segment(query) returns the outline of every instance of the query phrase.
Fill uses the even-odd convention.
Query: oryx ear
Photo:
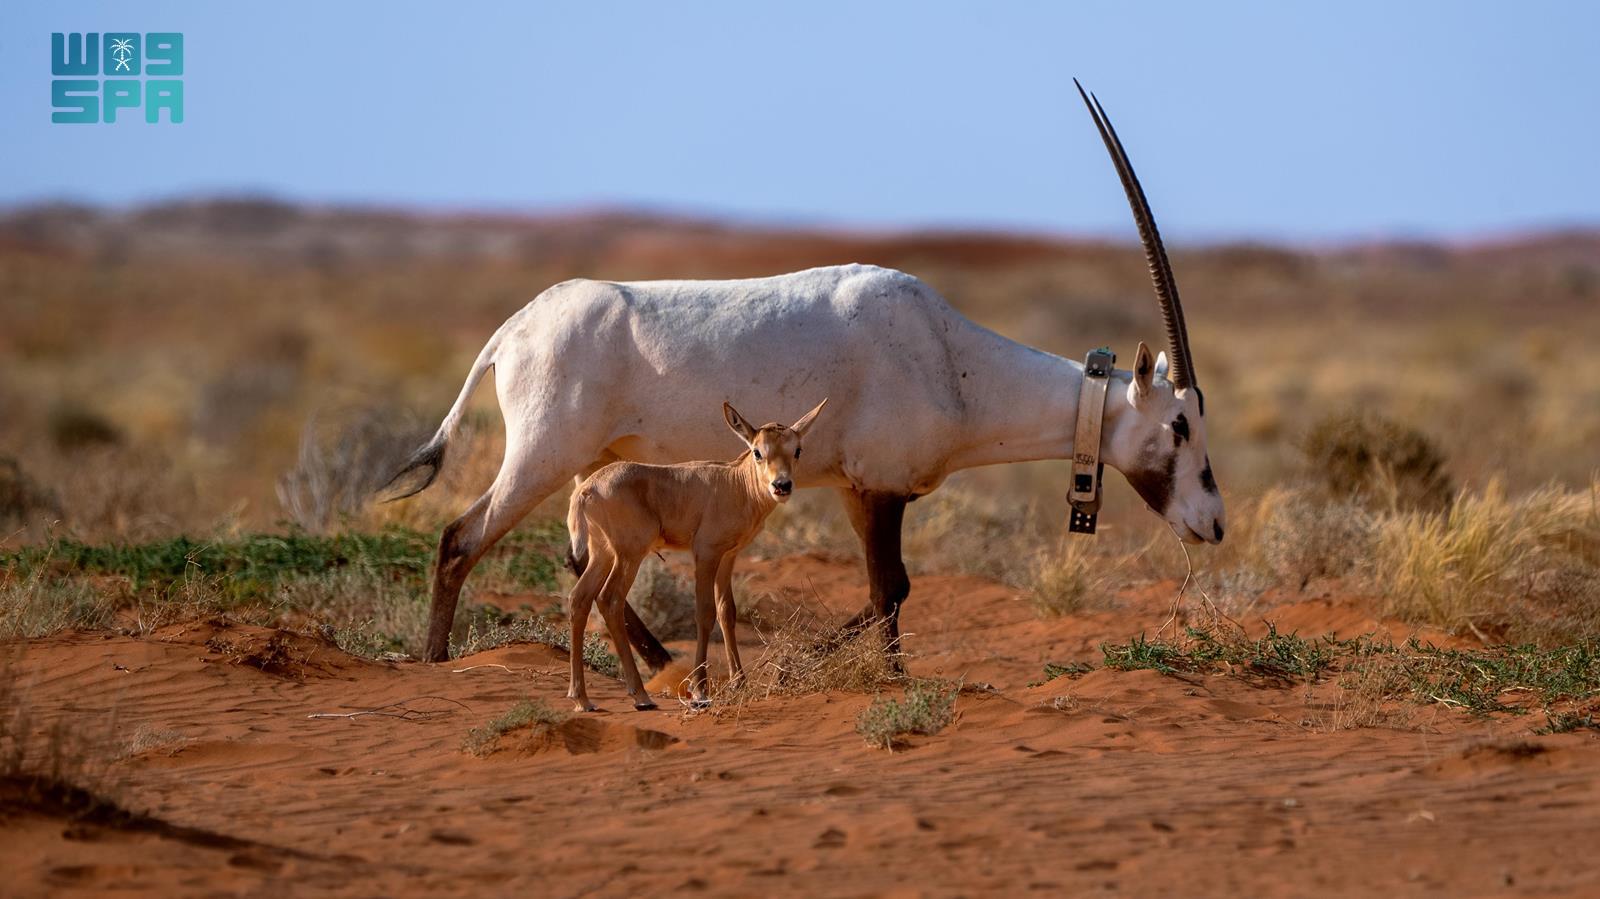
[[[1169,364],[1167,355],[1165,351],[1158,352],[1156,360],[1154,377],[1159,380],[1168,378]]]
[[[724,402],[723,409],[725,419],[730,428],[747,444],[751,443],[757,432],[729,403]]]
[[[803,437],[828,400],[825,398],[821,402],[790,427],[798,435]]]
[[[1156,372],[1156,362],[1146,344],[1140,340],[1136,353],[1133,370],[1132,388],[1136,397],[1144,397],[1150,392]]]

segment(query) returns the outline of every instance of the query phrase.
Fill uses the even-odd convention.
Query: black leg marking
[[[900,608],[910,592],[909,578],[903,562],[901,538],[905,507],[908,501],[905,496],[882,493],[865,493],[862,498],[864,517],[864,544],[872,610],[876,618],[885,621],[887,647],[894,650],[899,640],[898,616]]]

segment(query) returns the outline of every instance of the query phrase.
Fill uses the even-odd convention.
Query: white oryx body
[[[819,395],[834,397],[826,425],[812,436],[799,487],[832,486],[915,495],[933,490],[951,471],[988,463],[1069,455],[1082,366],[1005,339],[965,319],[922,282],[901,272],[849,264],[760,279],[621,283],[575,280],[551,287],[500,327],[473,368],[471,381],[493,365],[500,407],[506,416],[509,456],[519,457],[505,487],[534,488],[542,495],[591,464],[611,457],[658,463],[721,457],[726,438],[683,411],[713,408],[723,401],[798,415]],[[446,434],[465,404],[460,400],[443,427]]]
[[[436,436],[396,475],[424,469],[431,483],[475,385],[492,367],[507,434],[504,463],[491,489],[442,535],[427,656],[444,659],[460,584],[481,555],[522,517],[564,484],[618,458],[660,464],[722,457],[726,441],[693,412],[728,402],[788,419],[803,413],[818,396],[830,397],[828,416],[808,437],[798,487],[838,487],[865,549],[873,602],[896,640],[896,612],[909,587],[898,545],[904,503],[937,487],[953,471],[988,464],[1072,456],[1082,365],[1023,345],[970,322],[918,278],[874,266],[846,265],[747,280],[620,282],[573,280],[551,287],[506,321],[485,346]],[[1173,353],[1172,378],[1141,342],[1132,372],[1117,371],[1106,406],[1099,458],[1124,474],[1152,508],[1186,541],[1221,541],[1224,510],[1206,459],[1203,410],[1165,252],[1151,263]],[[1101,131],[1123,177],[1149,252],[1161,249],[1142,196],[1106,123]],[[628,626],[639,647],[656,666],[665,653],[633,615]]]

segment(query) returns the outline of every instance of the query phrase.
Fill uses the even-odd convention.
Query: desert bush
[[[1446,470],[1446,456],[1428,436],[1415,428],[1370,412],[1333,414],[1316,421],[1304,436],[1301,446],[1305,477],[1332,496],[1391,508],[1437,510],[1447,507],[1455,490]]]
[[[82,537],[144,540],[175,530],[179,522],[185,520],[196,500],[196,487],[190,471],[159,449],[143,446],[99,444],[86,446],[41,470],[41,476],[54,485],[62,510],[62,518],[69,532]]]
[[[352,516],[374,499],[374,494],[387,483],[416,449],[431,436],[432,429],[420,423],[415,416],[387,409],[367,408],[347,413],[313,416],[303,428],[296,465],[278,479],[277,493],[281,506],[299,528],[316,533],[325,532],[343,516]]]
[[[1279,491],[1270,492],[1257,511],[1260,522],[1253,535],[1253,548],[1262,566],[1280,581],[1304,589],[1313,578],[1343,576],[1353,571],[1368,557],[1374,514],[1349,499],[1324,498],[1302,491]]]
[[[57,518],[62,514],[59,501],[54,494],[45,489],[25,473],[16,459],[0,456],[0,530],[32,524],[35,518]],[[8,535],[0,532],[0,542]]]
[[[958,684],[934,680],[916,680],[907,684],[902,698],[879,697],[857,717],[856,730],[868,744],[877,748],[890,749],[903,743],[906,736],[936,734],[954,720],[955,700],[961,689]]]
[[[566,713],[551,709],[541,701],[529,698],[521,700],[504,713],[491,720],[481,727],[471,729],[463,740],[463,751],[481,757],[492,754],[498,746],[499,739],[506,734],[519,729],[530,727],[553,727],[567,720],[570,716]]]
[[[1565,632],[1551,629],[1554,617],[1592,628],[1600,600],[1593,592],[1596,568],[1600,566],[1600,480],[1586,491],[1570,492],[1553,485],[1511,500],[1497,481],[1478,494],[1461,494],[1447,512],[1402,512],[1380,518],[1367,573],[1388,614],[1458,632],[1472,631],[1482,636],[1588,636],[1592,631]],[[1543,600],[1544,609],[1529,604],[1530,594]],[[1541,620],[1526,620],[1530,613]]]
[[[418,657],[425,642],[429,621],[429,594],[419,583],[406,579],[398,580],[388,574],[370,569],[357,568],[337,570],[320,575],[289,578],[279,582],[274,600],[283,608],[305,613],[321,624],[324,635],[344,652],[367,658],[383,658],[395,655]]]
[[[251,432],[252,427],[270,410],[289,403],[299,385],[309,350],[309,339],[298,331],[287,330],[269,332],[231,360],[229,366],[202,386],[196,399],[190,422],[192,433],[205,442],[216,445],[226,445]]]
[[[61,403],[52,408],[47,423],[50,439],[57,449],[66,452],[100,446],[114,446],[123,443],[123,436],[119,428],[108,419],[89,408],[73,403]]]

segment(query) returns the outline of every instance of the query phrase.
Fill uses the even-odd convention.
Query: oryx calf
[[[656,708],[641,680],[625,629],[625,601],[645,554],[659,547],[691,551],[695,561],[697,645],[690,689],[696,706],[709,704],[706,687],[707,647],[714,613],[725,642],[731,679],[742,675],[735,634],[735,606],[731,588],[732,567],[738,554],[754,538],[775,506],[788,500],[794,486],[793,469],[801,454],[801,440],[826,402],[826,398],[791,427],[772,422],[755,429],[729,403],[722,404],[727,425],[747,444],[747,451],[731,462],[699,462],[659,465],[615,461],[597,471],[574,489],[567,516],[575,561],[588,555],[570,599],[571,681],[569,695],[580,712],[596,709],[586,695],[582,649],[591,604],[598,604],[621,664],[627,689],[638,711]]]

